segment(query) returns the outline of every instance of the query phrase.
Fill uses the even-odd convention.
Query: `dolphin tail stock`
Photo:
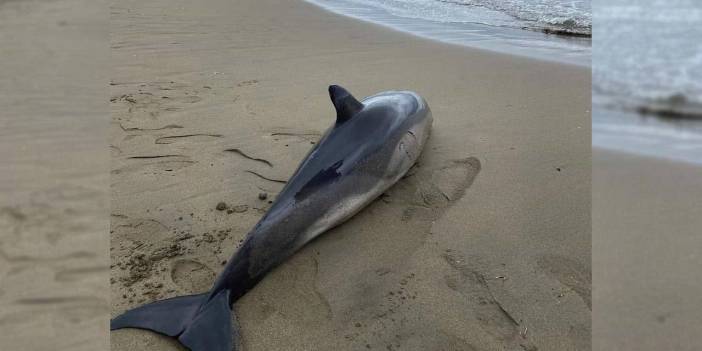
[[[222,290],[211,298],[209,293],[177,297],[158,301],[132,309],[112,319],[110,323],[110,329],[133,328],[146,329],[177,338],[181,344],[193,351],[232,351],[238,343],[238,330],[234,329],[236,323],[232,324],[233,314],[229,304],[229,290]]]

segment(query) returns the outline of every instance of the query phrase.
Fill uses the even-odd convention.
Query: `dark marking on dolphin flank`
[[[344,163],[342,159],[328,168],[322,170],[313,177],[312,177],[308,183],[297,192],[294,196],[297,201],[302,201],[308,196],[312,194],[320,188],[338,179],[342,175],[338,170],[340,166]]]
[[[431,112],[425,100],[415,93],[407,91],[386,91],[359,101],[341,86],[331,85],[328,92],[336,111],[336,120],[311,150],[287,182],[267,177],[250,170],[245,171],[265,180],[285,184],[265,214],[249,233],[238,250],[229,260],[208,293],[184,296],[154,302],[123,313],[111,321],[111,330],[129,327],[147,329],[177,338],[185,346],[194,351],[231,351],[238,340],[231,306],[265,277],[267,273],[291,256],[307,243],[328,230],[346,221],[373,201],[401,179],[418,159],[430,133],[432,122]],[[449,202],[452,197],[444,193]]]

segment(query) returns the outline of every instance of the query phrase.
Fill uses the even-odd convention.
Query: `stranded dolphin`
[[[240,249],[234,254],[208,293],[172,298],[151,303],[128,311],[111,321],[111,330],[129,327],[147,329],[176,338],[185,346],[194,351],[231,351],[235,344],[232,317],[232,305],[270,271],[315,237],[350,218],[399,180],[417,160],[430,132],[433,117],[426,101],[415,93],[407,91],[387,91],[368,97],[360,102],[340,86],[332,85],[328,90],[337,113],[336,120],[302,162],[267,212],[247,236]]]

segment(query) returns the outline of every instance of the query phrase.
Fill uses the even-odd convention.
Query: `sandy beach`
[[[302,1],[279,2],[267,0],[180,2],[148,1],[112,1],[110,8],[112,69],[110,73],[111,227],[111,315],[156,299],[205,291],[230,255],[262,214],[309,149],[333,121],[334,112],[326,91],[329,84],[340,84],[360,98],[388,89],[412,89],[425,97],[434,112],[434,130],[417,168],[381,198],[348,222],[318,238],[270,274],[235,305],[244,350],[586,350],[591,348],[590,131],[590,70],[583,68],[503,55],[429,41],[329,13]],[[122,330],[111,333],[112,350],[178,350],[177,342],[146,331]],[[215,209],[220,201],[228,205],[226,210]]]
[[[0,237],[0,350],[108,350],[109,280],[109,154],[107,150],[108,114],[107,58],[109,54],[106,4],[100,1],[60,0],[56,1],[0,1],[0,45],[3,49],[0,71]]]
[[[702,325],[699,317],[702,313],[702,282],[696,279],[702,260],[699,250],[702,240],[699,235],[702,224],[699,190],[702,186],[702,167],[687,164],[596,149],[593,152],[593,177],[592,181],[593,211],[593,254],[592,258],[594,279],[593,350],[695,350]]]

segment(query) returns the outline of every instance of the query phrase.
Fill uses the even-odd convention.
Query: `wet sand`
[[[107,59],[109,55],[106,5],[100,2],[77,0],[53,1],[0,1],[0,45],[3,49],[0,71],[0,219],[0,350],[108,350],[109,286],[108,232],[109,228],[109,154],[107,150],[108,112]]]
[[[590,254],[590,71],[582,68],[513,57],[428,41],[326,12],[305,2],[210,0],[196,3],[151,0],[111,2],[111,199],[111,269],[112,315],[153,300],[205,291],[250,228],[257,222],[310,147],[333,121],[334,112],[326,91],[329,84],[340,84],[360,98],[386,89],[415,89],[427,99],[434,113],[434,130],[417,169],[356,217],[311,243],[269,275],[235,305],[245,350],[504,350],[584,350],[590,348],[591,283]],[[124,330],[111,333],[112,350],[177,350],[175,341],[146,331]]]
[[[702,225],[700,190],[702,186],[702,168],[686,164],[595,149],[593,153],[593,254],[592,258],[594,279],[593,350],[698,350],[699,332],[702,328],[702,283],[697,277],[702,262],[700,229]]]

